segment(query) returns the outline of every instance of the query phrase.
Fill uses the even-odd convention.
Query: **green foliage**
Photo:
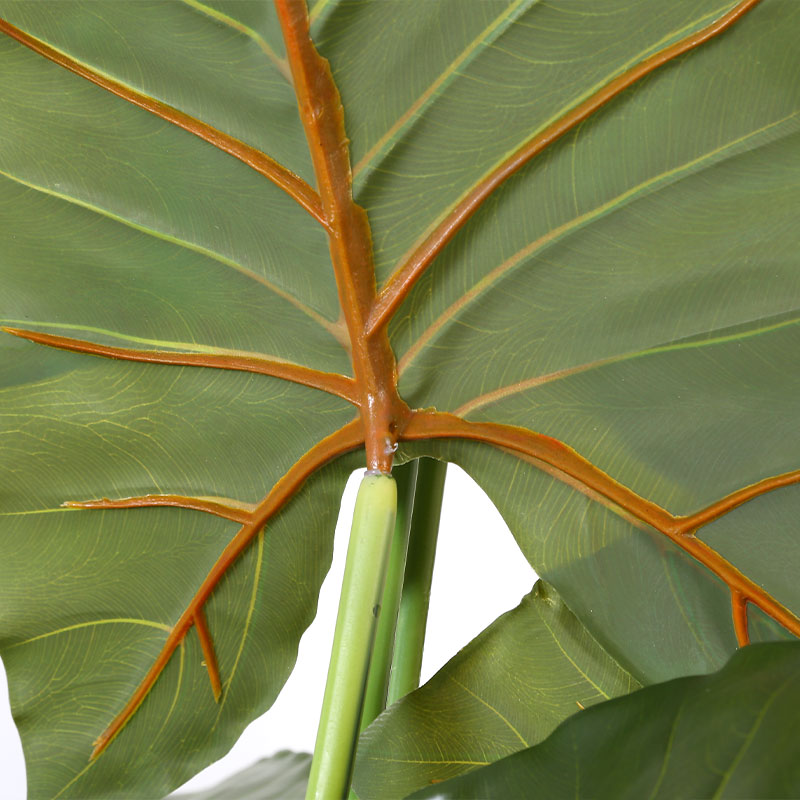
[[[302,800],[305,796],[311,759],[310,755],[283,751],[269,758],[263,759],[212,788],[204,791],[182,796],[186,800],[228,800],[232,798],[239,800]]]
[[[418,280],[388,325],[401,397],[411,406],[524,428],[558,439],[615,480],[677,516],[692,513],[749,484],[799,469],[800,324],[797,213],[800,202],[800,3],[764,0],[724,32],[648,74],[555,141],[495,190]],[[362,449],[316,468],[215,586],[205,607],[224,689],[216,704],[197,635],[191,630],[131,720],[98,760],[88,761],[92,745],[137,687],[239,524],[183,507],[78,511],[62,502],[168,493],[220,500],[252,509],[308,451],[354,418],[353,406],[339,397],[268,375],[100,359],[2,335],[0,343],[0,644],[28,766],[30,799],[162,796],[227,751],[246,724],[271,705],[290,673],[329,564],[338,499],[349,471],[365,463]],[[353,372],[324,228],[280,188],[234,157],[4,36],[0,37],[0,324],[121,347],[228,356],[248,354],[349,376]],[[607,712],[586,710],[545,740],[577,707],[645,685],[720,669],[736,650],[729,587],[655,529],[573,476],[483,440],[400,441],[399,460],[430,456],[462,465],[491,496],[544,585],[486,631],[427,685],[389,709],[366,732],[358,776],[369,796],[379,777],[372,760],[444,753],[443,765],[396,766],[397,796],[545,739],[511,763],[552,747]],[[350,144],[354,197],[370,217],[377,284],[383,287],[407,252],[508,156],[621,74],[732,10],[734,0],[473,0],[318,1],[311,9],[311,32],[339,87]],[[0,0],[0,16],[88,69],[191,115],[268,154],[313,185],[315,178],[272,4],[239,1]],[[715,518],[697,534],[786,608],[800,613],[799,486],[786,485]],[[723,681],[769,656],[763,648],[745,652],[717,678],[667,683],[608,705],[643,715],[651,698]],[[771,643],[791,634],[749,603],[750,640]],[[795,723],[776,716],[771,735],[779,741]],[[800,792],[800,779],[786,767],[778,783]],[[776,670],[797,650],[774,645]],[[655,739],[650,757],[663,758],[663,742]]]
[[[519,607],[500,617],[421,688],[392,705],[361,738],[354,787],[360,797],[402,798],[415,788],[446,779],[494,761],[545,739],[557,724],[580,709],[638,688],[640,684],[607,655],[549,586],[540,581]]]
[[[722,670],[711,675],[676,679],[603,704],[566,720],[545,742],[464,776],[412,795],[416,798],[458,798],[499,797],[520,800],[535,794],[554,799],[586,796],[627,800],[686,797],[743,798],[783,798],[796,796],[800,780],[800,763],[797,758],[797,741],[800,725],[796,711],[800,700],[800,643],[754,645],[736,654]]]

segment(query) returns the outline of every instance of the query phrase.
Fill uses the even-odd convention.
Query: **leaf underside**
[[[740,642],[780,640],[800,631],[795,522],[800,511],[797,410],[800,295],[795,211],[800,200],[799,6],[791,0],[643,2],[568,0],[320,2],[310,8],[311,34],[335,81],[305,37],[303,3],[199,2],[2,2],[0,156],[0,323],[18,335],[0,337],[1,534],[0,645],[28,766],[30,797],[158,796],[225,752],[248,721],[269,707],[289,674],[329,562],[338,497],[350,470],[360,465],[385,467],[397,442],[399,460],[427,455],[461,464],[492,497],[531,563],[575,615],[574,624],[621,672],[642,685],[720,668]],[[547,728],[570,714],[565,702]]]

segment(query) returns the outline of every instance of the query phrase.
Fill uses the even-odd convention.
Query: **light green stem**
[[[361,722],[361,730],[367,727],[385,708],[395,637],[396,626],[403,585],[403,581],[416,486],[418,460],[393,468],[392,474],[397,484],[398,506],[391,552],[367,686]]]
[[[367,472],[363,477],[356,501],[342,587],[331,658],[307,792],[307,800],[341,800],[346,797],[349,789],[367,678],[393,534],[397,502],[396,484],[392,476]]]
[[[430,458],[422,458],[419,462],[416,490],[406,562],[401,602],[396,625],[395,646],[387,699],[388,706],[419,686],[422,659],[430,596],[430,592],[447,464]]]

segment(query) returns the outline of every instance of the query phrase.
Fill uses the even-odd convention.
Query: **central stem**
[[[349,789],[371,657],[384,587],[397,506],[397,491],[394,479],[388,474],[367,472],[362,480],[355,507],[330,664],[307,792],[306,800],[339,800],[346,797]]]
[[[362,731],[385,709],[391,668],[395,645],[395,632],[403,586],[403,579],[418,473],[418,461],[412,461],[393,468],[392,474],[397,484],[398,501],[394,533],[375,643],[360,726]]]

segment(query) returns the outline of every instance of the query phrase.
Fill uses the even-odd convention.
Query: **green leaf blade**
[[[730,2],[673,3],[654,12],[650,6],[615,3],[598,13],[579,2],[553,4],[505,1],[496,3],[438,4],[421,16],[415,3],[406,2],[383,3],[368,11],[342,3],[329,13],[318,33],[323,54],[330,59],[345,102],[352,107],[353,163],[357,164],[399,122],[403,123],[372,157],[376,163],[363,171],[365,180],[356,197],[371,213],[379,281],[383,283],[400,257],[420,235],[486,173],[542,128],[635,62],[721,16],[735,4]],[[442,32],[437,41],[421,50],[392,46],[391,37],[400,19],[422,39],[432,31]],[[363,66],[367,61],[379,69],[379,84],[392,89],[366,104],[376,72]]]
[[[415,401],[450,410],[469,408],[473,398],[523,381],[634,354],[690,337],[721,332],[737,324],[767,325],[774,316],[796,312],[798,288],[790,210],[797,202],[796,142],[800,125],[800,101],[789,43],[798,24],[795,8],[779,2],[760,5],[719,38],[654,72],[554,144],[499,189],[419,281],[393,328],[404,393]],[[469,381],[467,367],[491,339],[493,355],[505,368]],[[441,361],[462,377],[459,381],[442,381]]]
[[[158,240],[149,244],[156,250],[149,262],[165,257],[191,261],[195,252],[219,262],[217,281],[222,283],[227,269],[255,276],[253,291],[262,291],[258,283],[272,285],[332,323],[338,316],[336,285],[328,269],[318,268],[329,263],[325,231],[297,204],[287,200],[284,192],[245,164],[170,123],[166,122],[51,62],[5,36],[0,45],[6,65],[4,90],[8,111],[3,118],[2,133],[7,144],[0,159],[2,179],[103,215]],[[280,311],[291,314],[293,308],[281,299]],[[190,252],[184,253],[157,243],[173,244]],[[291,131],[283,135],[296,143],[298,137]],[[311,281],[307,269],[316,275]]]
[[[132,88],[194,116],[267,153],[309,181],[313,178],[310,160],[297,114],[295,97],[290,83],[274,62],[284,54],[272,4],[236,3],[209,3],[193,0],[162,3],[145,0],[134,7],[112,2],[99,10],[94,3],[77,0],[58,2],[59,13],[53,13],[53,6],[46,3],[31,4],[18,0],[2,0],[0,16],[62,52]]]
[[[762,797],[774,798],[794,796],[800,787],[800,772],[796,756],[796,741],[799,730],[796,712],[799,691],[800,644],[790,643],[751,646],[738,653],[721,672],[708,676],[677,679],[595,707],[565,722],[545,743],[466,776],[412,795],[421,798],[493,797],[518,798],[529,797],[532,789],[554,798],[571,797],[665,798],[683,796],[706,798]]]
[[[797,469],[795,354],[800,290],[793,209],[797,206],[797,141],[800,111],[793,40],[800,23],[795,5],[778,1],[759,4],[726,32],[644,78],[546,150],[500,187],[427,270],[402,306],[390,330],[399,356],[400,389],[413,405],[450,410],[469,419],[521,426],[560,440],[622,484],[674,514],[689,514],[751,483]],[[655,532],[576,483],[547,476],[516,457],[492,452],[486,445],[452,441],[409,450],[459,462],[492,497],[537,573],[554,585],[577,616],[620,663],[651,682],[720,668],[735,647],[728,588]],[[794,563],[799,551],[785,532],[765,533],[756,547],[737,520],[739,508],[728,516],[740,532],[735,550],[713,540],[744,574],[766,558],[775,562],[761,582],[792,610],[800,602],[780,564]],[[761,503],[793,503],[796,486],[766,496]]]
[[[96,761],[89,762],[92,744],[123,706],[153,662],[168,634],[239,525],[200,512],[158,508],[88,511],[60,508],[63,501],[169,492],[205,494],[211,485],[222,497],[257,502],[300,455],[353,415],[347,403],[316,391],[264,377],[210,370],[123,363],[59,352],[72,366],[39,384],[27,383],[2,390],[0,418],[6,452],[16,454],[3,468],[2,652],[28,767],[30,797],[90,797],[160,795],[176,787],[227,750],[247,723],[271,705],[294,665],[299,638],[314,616],[319,587],[329,565],[338,498],[353,464],[341,459],[313,476],[226,574],[204,607],[224,684],[222,700],[215,704],[196,633],[192,628],[130,723]],[[288,427],[281,412],[292,399],[296,418]],[[30,367],[45,349],[30,344]]]
[[[355,791],[362,797],[403,797],[412,790],[453,777],[542,741],[559,723],[579,709],[638,688],[641,683],[606,654],[551,588],[540,581],[519,607],[504,615],[459,653],[426,684],[391,706],[361,735],[354,784]]]
[[[675,514],[690,513],[745,485],[797,468],[796,377],[800,285],[797,271],[798,8],[787,0],[765,0],[727,31],[642,80],[555,143],[497,190],[422,276],[389,328],[408,405],[534,429],[565,442],[617,480]],[[216,707],[193,629],[119,739],[87,768],[91,743],[129,697],[236,526],[197,512],[157,509],[92,512],[61,509],[63,501],[172,491],[257,503],[304,453],[353,418],[353,408],[336,397],[262,376],[103,361],[0,336],[0,395],[3,649],[32,776],[31,797],[158,795],[223,753],[247,721],[270,704],[289,672],[328,563],[337,492],[355,459],[341,459],[316,473],[216,587],[206,609],[226,691]],[[254,354],[344,374],[351,370],[324,230],[284,192],[229,155],[1,37],[0,189],[1,323],[127,347]],[[624,69],[731,10],[734,0],[588,4],[577,0],[418,4],[405,0],[368,4],[319,1],[312,12],[315,33],[340,85],[356,176],[355,193],[372,221],[378,282],[385,281],[403,253],[509,153]],[[736,648],[728,587],[665,539],[582,485],[486,444],[453,440],[403,446],[401,457],[430,455],[459,463],[489,491],[537,572],[551,582],[593,642],[621,672],[646,683],[719,668]],[[0,14],[72,56],[264,150],[310,181],[312,173],[294,98],[281,69],[282,46],[270,4],[189,0],[167,4],[0,2]],[[793,536],[797,486],[768,494],[714,522],[698,534],[792,610],[800,607],[791,567],[800,555]],[[771,641],[789,635],[750,604],[751,639]],[[515,718],[519,746],[562,719],[569,701],[532,733]],[[487,707],[444,684],[465,717]],[[482,760],[503,757],[511,730],[493,733],[501,745]]]

